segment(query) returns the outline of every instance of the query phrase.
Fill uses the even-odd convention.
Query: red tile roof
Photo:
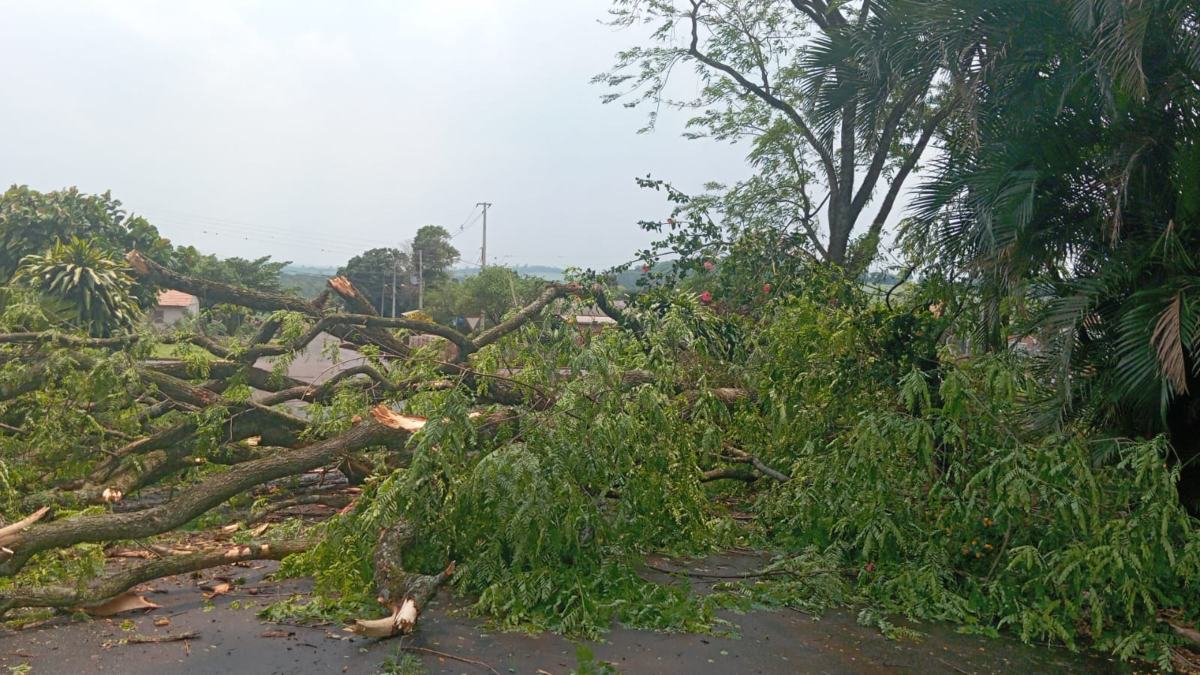
[[[172,290],[164,290],[159,292],[158,297],[158,306],[163,307],[189,307],[197,302],[197,298],[192,295],[178,291]]]

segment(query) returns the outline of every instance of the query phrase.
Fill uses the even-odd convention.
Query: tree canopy
[[[402,289],[411,285],[407,283],[406,274],[410,266],[410,259],[407,253],[395,248],[374,248],[352,257],[345,266],[339,269],[338,273],[347,277],[359,288],[375,309],[381,313],[390,315],[393,296],[399,313],[411,309],[408,295]]]
[[[428,288],[449,281],[449,269],[459,258],[459,253],[450,243],[449,233],[438,225],[425,225],[418,230],[408,250],[393,248],[381,248],[371,249],[353,257],[339,272],[349,278],[365,295],[377,310],[390,316],[394,304],[396,313],[402,313],[416,308],[418,303],[418,266],[423,271],[424,283]]]
[[[822,260],[861,271],[874,259],[883,227],[895,207],[898,195],[935,135],[959,101],[957,90],[966,85],[979,46],[951,52],[926,43],[917,26],[898,3],[867,1],[828,3],[818,0],[713,2],[706,0],[618,0],[613,3],[613,24],[625,26],[648,23],[655,27],[651,45],[634,47],[618,54],[613,71],[595,78],[613,89],[609,99],[696,110],[686,129],[689,137],[749,142],[754,177],[722,190],[710,203],[723,226],[735,232],[754,226],[798,231],[797,244]],[[679,65],[692,65],[703,86],[699,95],[685,99],[670,98],[670,75]],[[862,238],[857,251],[850,250],[854,236]],[[689,221],[669,224],[685,228]],[[708,237],[711,244],[724,238]]]
[[[411,244],[409,258],[415,272],[419,254],[421,258],[421,267],[426,286],[446,280],[449,276],[448,270],[460,259],[459,251],[451,245],[449,232],[444,227],[433,225],[425,225],[418,230]]]
[[[23,257],[32,254],[43,254],[58,242],[66,242],[73,238],[92,241],[106,252],[120,254],[135,248],[160,261],[170,254],[171,246],[145,218],[127,214],[109,192],[97,196],[85,194],[74,188],[45,193],[14,185],[0,196],[0,278],[7,280],[13,276]]]

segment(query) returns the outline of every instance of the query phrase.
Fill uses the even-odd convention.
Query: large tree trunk
[[[60,586],[31,588],[15,587],[0,591],[0,616],[11,609],[21,607],[46,607],[69,608],[99,604],[128,590],[134,586],[154,579],[252,560],[278,560],[310,548],[314,542],[306,540],[291,540],[282,542],[239,545],[208,551],[162,558],[131,566],[95,579],[82,586]]]
[[[18,572],[33,555],[44,550],[72,546],[79,543],[144,538],[179,527],[236,495],[265,482],[315,469],[330,463],[342,454],[375,445],[402,447],[411,433],[407,430],[389,427],[374,421],[365,421],[345,433],[327,440],[277,455],[239,465],[225,473],[217,475],[182,493],[167,503],[144,511],[80,516],[36,526],[23,533],[7,547],[12,550],[12,557],[0,566],[0,575],[10,576]]]

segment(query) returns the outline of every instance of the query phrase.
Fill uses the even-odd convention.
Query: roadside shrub
[[[926,375],[916,370],[904,378],[892,406],[856,409],[853,423],[831,439],[812,435],[793,438],[792,482],[773,489],[756,504],[767,539],[790,550],[812,547],[842,551],[844,565],[857,573],[860,598],[878,607],[916,619],[947,620],[986,629],[1010,628],[1025,640],[1056,641],[1073,647],[1088,643],[1121,656],[1163,656],[1168,637],[1155,629],[1162,609],[1200,607],[1200,533],[1179,502],[1175,487],[1179,471],[1164,464],[1169,449],[1164,438],[1135,441],[1099,438],[1074,430],[1028,439],[1023,432],[1024,403],[1039,395],[1022,362],[1011,357],[997,356],[944,364],[940,385],[932,391]]]

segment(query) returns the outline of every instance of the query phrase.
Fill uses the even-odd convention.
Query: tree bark
[[[264,292],[196,278],[181,274],[158,264],[135,250],[126,253],[126,259],[135,276],[147,283],[185,292],[198,297],[204,302],[233,304],[260,311],[271,312],[282,310],[293,311],[312,316],[321,314],[320,310],[310,302],[289,294]]]
[[[421,612],[436,592],[454,573],[455,563],[451,563],[438,574],[423,574],[406,570],[404,564],[404,553],[417,539],[417,529],[409,520],[401,519],[382,532],[377,544],[374,559],[374,570],[379,603],[391,609],[391,616],[376,620],[359,620],[347,630],[372,637],[388,637],[394,635],[411,633]]]
[[[22,533],[9,547],[13,552],[12,558],[0,565],[0,575],[11,576],[20,570],[33,555],[43,550],[66,547],[81,543],[149,537],[179,527],[236,495],[255,486],[269,481],[315,469],[331,462],[343,453],[377,445],[401,447],[410,434],[402,429],[394,429],[374,421],[364,421],[344,434],[298,449],[239,465],[224,474],[215,475],[164,504],[140,512],[79,516],[36,526]]]
[[[90,581],[83,587],[62,587],[58,586],[33,588],[15,587],[0,591],[0,615],[14,608],[48,607],[65,608],[96,605],[116,596],[139,584],[156,579],[249,560],[279,560],[285,557],[311,548],[314,542],[306,540],[291,540],[287,541],[234,546],[217,550],[167,557],[131,566]]]

